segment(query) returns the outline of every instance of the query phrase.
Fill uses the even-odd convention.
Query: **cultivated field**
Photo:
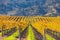
[[[36,16],[0,16],[0,40],[60,40],[60,17],[56,16],[58,17],[50,17]]]

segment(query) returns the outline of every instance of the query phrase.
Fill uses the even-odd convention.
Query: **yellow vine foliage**
[[[34,28],[40,33],[43,35],[44,35],[44,30],[46,29],[50,29],[54,31],[60,32],[60,17],[48,17],[36,16],[31,16],[25,17],[27,16],[23,17],[25,16],[0,16],[0,31],[2,27],[4,24],[4,29],[8,29],[16,27],[18,29],[20,26],[22,29],[23,30],[27,27],[30,22]]]

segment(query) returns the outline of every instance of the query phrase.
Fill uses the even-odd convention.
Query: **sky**
[[[33,16],[36,15],[34,16],[39,15],[45,16],[43,15],[48,16],[55,16],[59,15],[60,17],[60,0],[0,0],[0,15],[5,15],[18,16]]]

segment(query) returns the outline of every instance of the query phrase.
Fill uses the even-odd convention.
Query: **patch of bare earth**
[[[20,38],[22,39],[17,38],[17,40],[27,40],[24,38]]]
[[[3,40],[5,38],[1,36],[0,35],[0,40]]]

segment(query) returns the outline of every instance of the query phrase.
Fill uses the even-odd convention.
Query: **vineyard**
[[[0,16],[0,40],[60,40],[60,17],[59,16],[55,17],[50,17],[36,16]]]

